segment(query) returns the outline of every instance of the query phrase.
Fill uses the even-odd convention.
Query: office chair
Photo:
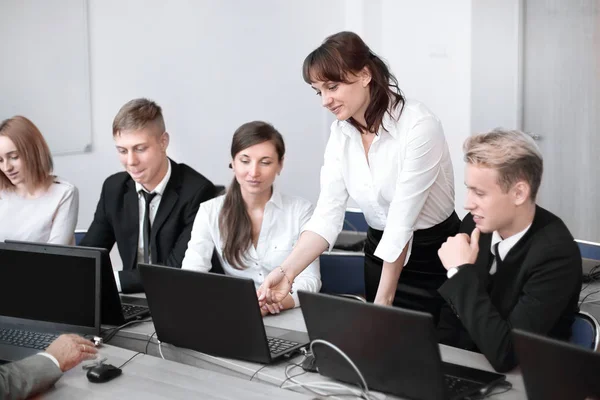
[[[572,333],[569,341],[574,344],[579,345],[594,351],[598,350],[600,339],[600,326],[595,317],[588,313],[583,311],[579,311],[572,325]]]
[[[88,231],[84,229],[82,230],[75,230],[74,234],[75,240],[75,245],[79,245],[79,244],[86,234],[87,232]]]

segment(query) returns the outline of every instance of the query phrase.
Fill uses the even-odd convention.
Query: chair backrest
[[[86,234],[87,232],[87,230],[75,230],[74,234],[75,240],[75,245],[79,245],[79,244]]]
[[[579,345],[597,352],[600,339],[600,326],[597,320],[590,314],[581,310],[575,317],[574,323],[572,325],[572,331],[570,341],[571,343]]]

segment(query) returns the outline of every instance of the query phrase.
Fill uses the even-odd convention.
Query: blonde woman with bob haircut
[[[74,244],[74,231],[76,226],[78,213],[78,192],[75,186],[53,175],[53,162],[49,148],[39,129],[28,119],[22,116],[16,116],[1,122],[0,128],[0,241],[7,239],[60,244]]]
[[[543,160],[538,148],[531,138],[519,131],[499,129],[468,138],[464,144],[465,162],[465,183],[467,190],[465,208],[469,213],[462,221],[460,233],[443,244],[438,253],[447,273],[448,280],[440,287],[439,292],[449,305],[441,311],[439,326],[441,343],[483,353],[495,369],[501,372],[509,371],[517,365],[513,347],[511,331],[515,328],[567,341],[571,335],[571,326],[578,309],[578,302],[582,279],[582,259],[577,245],[567,227],[560,218],[536,204],[536,196],[542,180]]]

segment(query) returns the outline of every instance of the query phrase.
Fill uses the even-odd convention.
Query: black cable
[[[584,298],[580,301],[579,306],[580,307],[584,304],[585,300],[590,296],[600,292],[600,290],[596,290],[596,291],[588,293]]]
[[[268,366],[267,365],[266,363],[265,365],[264,365],[256,371],[253,374],[250,379],[251,382],[255,376],[263,369]]]
[[[307,371],[306,370],[302,370],[304,371],[295,375],[292,375],[288,377],[286,375],[286,379],[279,385],[279,388],[282,388],[283,386],[287,381],[292,379],[298,376],[300,376],[307,373]],[[299,364],[293,363],[288,363],[286,366],[286,371],[289,366],[299,367],[297,368],[301,368],[303,367]],[[290,370],[291,371],[293,368],[290,369]]]
[[[156,333],[155,331],[149,338],[147,341],[146,345],[145,350],[144,352],[138,352],[132,356],[126,361],[117,368],[121,368],[123,367],[131,361],[137,356],[141,354],[147,355],[148,350],[148,346],[152,338]]]
[[[125,327],[135,324],[140,323],[147,322],[151,321],[151,317],[147,319],[143,319],[133,320],[126,323],[120,326],[116,327],[108,328],[102,331],[101,335],[109,331],[113,331],[107,335],[103,338],[104,343],[108,343],[119,331]]]
[[[513,386],[510,382],[506,381],[502,381],[490,386],[486,387],[484,392],[473,396],[466,397],[467,400],[480,400],[488,398],[496,395],[505,393],[511,390]],[[504,389],[500,391],[495,391],[498,389]]]

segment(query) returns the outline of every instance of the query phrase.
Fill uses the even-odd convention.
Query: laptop
[[[292,354],[308,344],[308,335],[304,332],[264,326],[253,280],[217,274],[199,272],[145,264],[138,264],[158,339],[163,342],[217,356],[267,364]]]
[[[520,330],[514,329],[513,334],[516,352],[524,382],[528,400],[554,400],[573,399],[577,400],[590,399],[600,399],[600,381],[597,376],[600,369],[600,354],[582,347],[541,336]]]
[[[101,260],[99,254],[41,246],[29,251],[15,249],[4,243],[0,243],[0,359],[7,361],[14,361],[42,351],[61,333],[77,333],[83,335],[99,335],[101,327],[100,322]]]
[[[138,320],[149,315],[149,308],[143,304],[139,304],[140,300],[145,303],[143,299],[127,297],[126,296],[120,297],[118,292],[108,249],[100,248],[39,243],[9,240],[4,241],[11,248],[26,250],[34,250],[39,247],[64,249],[67,253],[72,250],[82,253],[93,255],[99,254],[101,261],[101,278],[102,282],[101,299],[101,323],[111,325],[122,325],[133,320]]]
[[[448,363],[442,362],[432,315],[425,313],[393,307],[385,307],[330,295],[299,291],[299,296],[310,340],[321,339],[336,345],[352,360],[361,372],[369,388],[388,393],[404,398],[430,400],[436,399],[459,399],[481,393],[488,388],[506,380],[504,375]],[[359,379],[356,373],[338,353],[323,344],[314,344],[313,349],[319,374],[345,382],[359,384]]]

